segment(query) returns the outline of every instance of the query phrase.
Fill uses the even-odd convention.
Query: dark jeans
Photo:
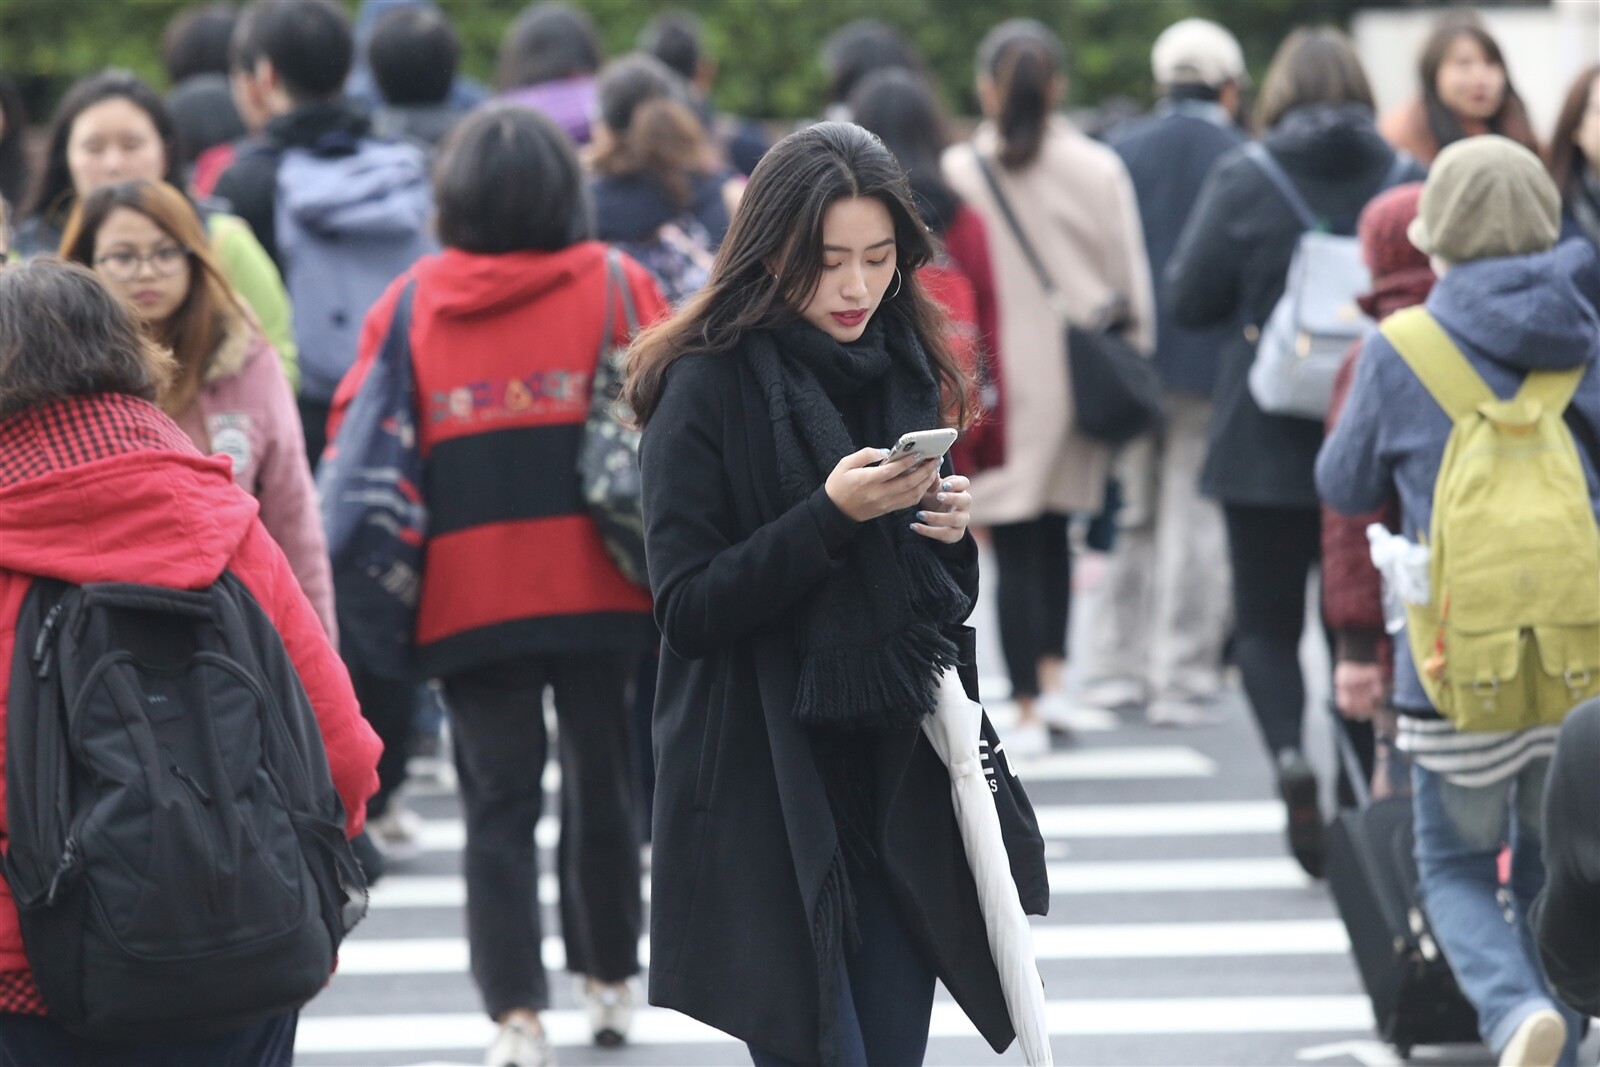
[[[843,1067],[908,1067],[923,1063],[929,1033],[936,976],[916,950],[899,917],[880,875],[851,862],[849,867],[860,937],[859,947],[844,953],[845,980],[841,983],[843,994],[836,1010],[840,1012],[845,1045],[837,1062]],[[750,1046],[754,1067],[792,1067],[792,1062]]]
[[[1067,516],[1053,514],[1020,523],[991,526],[990,530],[998,574],[997,593],[1000,640],[1014,696],[1030,697],[1039,695],[1038,660],[1048,657],[1065,658],[1071,595],[1071,562]]]
[[[327,421],[331,412],[331,404],[322,402],[299,398],[297,402],[302,425],[303,436],[305,441],[307,458],[313,472],[315,472],[327,443]]]
[[[363,716],[384,744],[378,763],[379,789],[367,803],[368,819],[376,819],[384,814],[393,795],[405,783],[409,755],[416,729],[417,685],[409,681],[399,681],[378,676],[364,669],[359,663],[347,659],[346,664]],[[345,630],[355,624],[340,618],[340,629]]]
[[[472,972],[492,1018],[515,1008],[542,1010],[549,1006],[548,980],[542,962],[542,925],[537,893],[537,856],[534,836],[543,801],[542,774],[549,750],[542,699],[547,686],[554,690],[562,784],[558,861],[561,921],[569,971],[615,983],[639,973],[638,944],[641,927],[639,839],[627,693],[637,655],[633,651],[525,657],[491,664],[445,678],[466,827],[465,868],[468,934]]]
[[[78,1037],[45,1017],[20,1015],[0,1015],[0,1067],[43,1067],[47,1065],[70,1065],[80,1067],[291,1067],[298,1013],[291,1012],[261,1023],[216,1037],[159,1044],[123,1044],[95,1042]]]

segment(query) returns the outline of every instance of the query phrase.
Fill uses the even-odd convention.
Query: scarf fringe
[[[804,725],[847,729],[864,727],[915,728],[935,709],[938,679],[945,669],[958,665],[959,654],[956,645],[929,622],[916,622],[900,632],[866,645],[811,650],[802,660],[795,706],[796,717]]]
[[[919,534],[909,533],[913,541],[905,543],[898,555],[905,578],[907,591],[914,608],[925,618],[937,620],[959,620],[965,618],[972,608],[971,602],[938,557],[931,544],[915,542],[926,541]]]

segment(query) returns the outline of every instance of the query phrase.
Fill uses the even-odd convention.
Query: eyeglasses
[[[137,277],[147,262],[158,277],[171,277],[177,275],[186,264],[191,253],[188,248],[178,245],[167,245],[143,255],[130,251],[117,251],[98,257],[94,264],[110,277],[120,281],[128,281]]]

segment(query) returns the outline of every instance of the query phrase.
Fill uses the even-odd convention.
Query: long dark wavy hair
[[[892,218],[901,283],[898,293],[882,301],[874,314],[897,320],[917,336],[940,387],[948,424],[964,428],[969,420],[967,378],[949,348],[947,316],[921,284],[917,271],[935,252],[929,231],[915,210],[904,171],[878,138],[850,122],[823,122],[789,135],[772,148],[755,168],[705,286],[675,316],[641,334],[630,349],[624,397],[643,426],[656,411],[670,366],[689,353],[727,354],[735,351],[746,333],[794,320],[820,284],[824,262],[822,228],[827,207],[842,199],[870,197],[883,204]]]

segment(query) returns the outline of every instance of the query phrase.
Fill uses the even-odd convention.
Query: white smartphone
[[[958,438],[958,431],[953,428],[941,428],[906,433],[900,438],[883,462],[892,461],[912,452],[918,453],[926,460],[940,460]]]

